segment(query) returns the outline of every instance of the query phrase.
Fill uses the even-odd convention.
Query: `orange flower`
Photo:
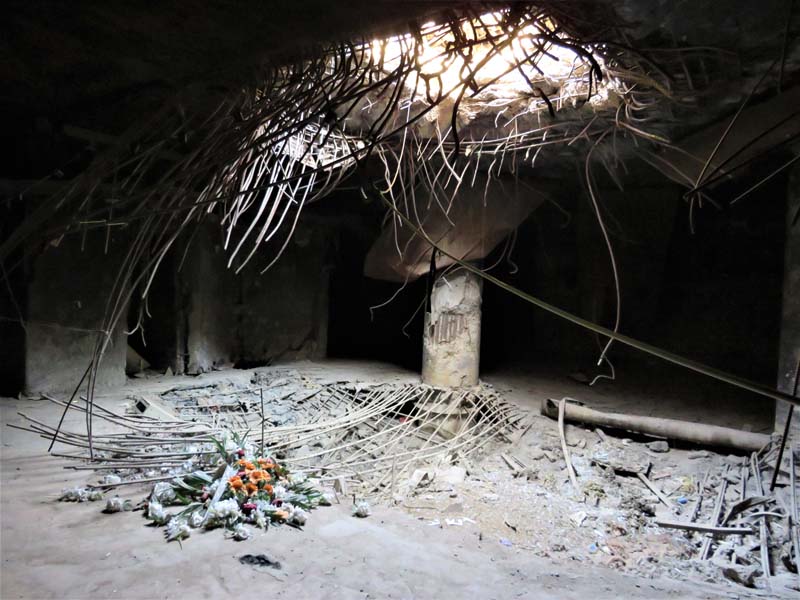
[[[257,483],[262,480],[266,482],[271,480],[271,477],[269,473],[263,470],[254,470],[248,473],[248,479],[253,482]]]
[[[243,488],[244,484],[239,476],[234,476],[229,479],[229,481],[230,487],[235,490],[239,490]]]
[[[247,490],[248,495],[252,495],[258,491],[258,487],[256,484],[252,483],[247,483],[245,486],[246,492]]]
[[[273,513],[273,516],[280,519],[286,519],[288,516],[288,512],[282,510],[278,510]]]
[[[268,494],[272,495],[273,491],[273,486],[269,484],[264,485],[264,489]]]
[[[274,462],[272,460],[263,458],[261,458],[257,459],[257,461],[260,466],[265,469],[272,468],[276,466]]]

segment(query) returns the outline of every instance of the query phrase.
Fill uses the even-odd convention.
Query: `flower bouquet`
[[[323,495],[301,474],[293,474],[270,457],[255,455],[248,446],[237,439],[235,446],[240,446],[230,453],[230,442],[215,442],[223,459],[218,466],[216,478],[204,471],[196,471],[168,482],[160,482],[155,485],[147,501],[145,516],[156,525],[165,526],[167,541],[180,540],[189,537],[193,529],[225,528],[235,540],[244,540],[251,536],[247,523],[266,530],[270,524],[285,524],[299,528],[305,524],[309,511],[319,505],[327,503]],[[164,506],[179,505],[186,507],[176,514],[167,513]]]

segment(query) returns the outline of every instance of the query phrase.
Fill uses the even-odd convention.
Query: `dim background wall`
[[[57,247],[47,247],[42,253],[31,260],[27,293],[27,321],[25,347],[25,389],[27,393],[71,391],[81,378],[91,358],[99,331],[102,327],[108,295],[113,286],[125,247],[125,238],[121,232],[112,232],[107,243],[105,231],[88,231],[83,241],[79,236],[65,237]],[[125,364],[126,342],[123,321],[112,333],[110,343],[97,374],[96,385],[99,389],[120,385],[125,382]]]

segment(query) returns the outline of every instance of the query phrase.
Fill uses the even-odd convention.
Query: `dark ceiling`
[[[72,2],[29,0],[4,3],[4,25],[0,34],[0,105],[4,118],[0,177],[33,178],[46,176],[89,144],[93,153],[98,140],[64,135],[64,126],[75,126],[115,136],[180,92],[188,103],[209,101],[252,80],[263,61],[283,61],[302,55],[316,44],[407,29],[407,23],[468,6],[506,5],[511,2],[473,3],[442,0],[280,0],[240,2],[177,0],[155,3],[145,0],[118,2],[87,0]],[[798,69],[798,11],[789,19],[791,0],[670,2],[658,0],[554,0],[546,4],[553,10],[568,1],[571,7],[585,7],[587,34],[596,26],[590,15],[609,6],[626,26],[631,44],[637,47],[716,46],[734,57],[730,71],[714,89],[715,96],[696,120],[708,123],[735,109],[744,89],[781,53],[787,39],[787,78]]]

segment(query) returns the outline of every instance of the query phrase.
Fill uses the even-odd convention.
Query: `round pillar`
[[[422,382],[439,387],[468,387],[477,385],[479,380],[482,278],[462,267],[439,276],[433,285],[430,311],[426,311],[423,338]]]

